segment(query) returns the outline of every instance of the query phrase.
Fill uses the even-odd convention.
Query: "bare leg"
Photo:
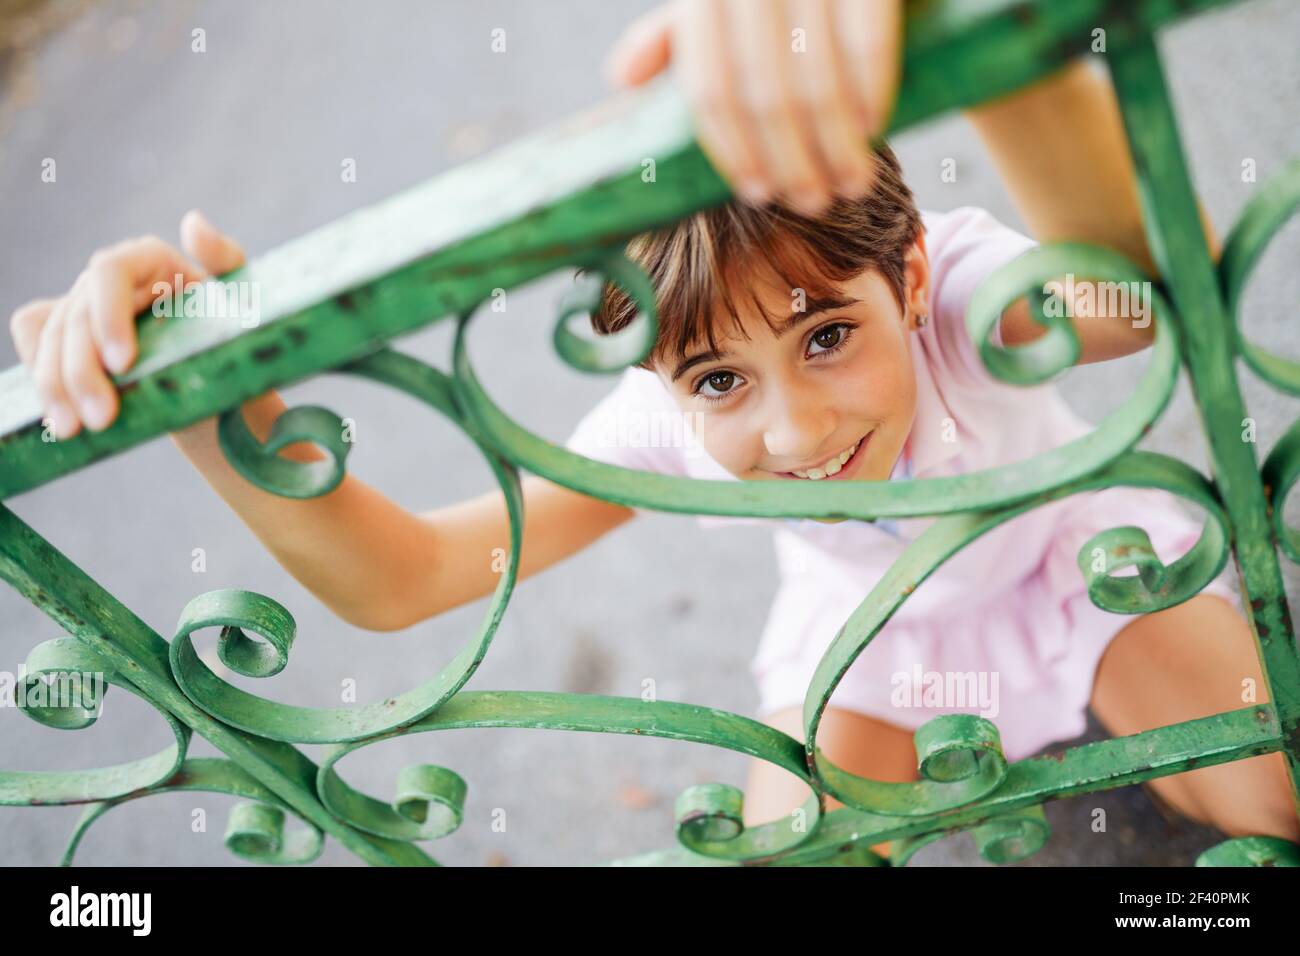
[[[865,715],[837,708],[827,708],[818,731],[818,746],[828,759],[851,773],[887,782],[908,782],[918,778],[913,732]],[[785,770],[756,758],[751,764],[744,800],[744,822],[747,827],[767,823],[788,816],[808,799],[809,787]],[[803,742],[802,705],[774,712],[764,722]],[[886,841],[872,847],[877,852],[887,856],[890,844]],[[827,797],[827,810],[839,809],[843,804],[832,797]]]
[[[1122,736],[1248,706],[1252,701],[1243,699],[1243,680],[1254,678],[1258,703],[1269,699],[1248,624],[1231,604],[1214,594],[1201,594],[1176,607],[1141,616],[1125,627],[1107,648],[1098,668],[1090,706],[1111,735]],[[1152,780],[1148,786],[1189,818],[1218,827],[1230,836],[1269,835],[1300,842],[1300,828],[1282,753],[1274,753]]]

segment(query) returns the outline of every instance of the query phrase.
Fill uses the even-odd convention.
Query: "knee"
[[[1268,806],[1262,805],[1236,815],[1221,828],[1228,837],[1259,836],[1269,836],[1281,838],[1300,845],[1300,822],[1294,809],[1288,806]]]
[[[1221,829],[1231,837],[1257,835],[1274,836],[1300,844],[1300,823],[1290,777],[1282,753],[1273,753],[1262,759],[1268,770],[1254,788],[1246,789],[1247,796]]]

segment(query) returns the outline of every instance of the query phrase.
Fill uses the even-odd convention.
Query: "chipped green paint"
[[[356,708],[320,709],[283,704],[233,686],[213,673],[194,650],[193,635],[216,628],[218,657],[233,671],[256,680],[287,667],[296,631],[291,613],[269,596],[228,589],[177,600],[178,624],[165,640],[0,504],[0,575],[68,633],[31,648],[21,687],[35,692],[23,711],[51,728],[81,729],[98,719],[103,690],[75,701],[43,695],[40,676],[91,672],[150,703],[173,732],[174,744],[121,766],[66,772],[0,771],[0,805],[86,805],[62,861],[68,865],[89,828],[113,806],[157,793],[194,789],[240,796],[225,835],[230,851],[253,861],[293,865],[315,861],[328,834],[375,865],[437,865],[416,843],[453,834],[461,822],[468,784],[452,769],[427,763],[402,769],[387,800],[355,790],[340,773],[345,756],[393,736],[489,726],[659,736],[733,750],[777,765],[808,785],[799,828],[784,820],[745,828],[740,790],[721,782],[688,788],[675,803],[676,845],[611,865],[904,865],[924,844],[967,830],[986,859],[1003,864],[1031,855],[1049,838],[1043,803],[1281,750],[1300,783],[1300,666],[1277,553],[1300,562],[1300,532],[1284,525],[1283,504],[1300,477],[1300,421],[1258,466],[1237,433],[1245,413],[1233,363],[1238,355],[1277,389],[1300,396],[1300,365],[1245,339],[1235,323],[1243,286],[1268,243],[1300,206],[1300,161],[1260,188],[1230,236],[1217,269],[1207,253],[1152,33],[1165,24],[1228,0],[1077,0],[932,0],[909,7],[903,88],[891,132],[1020,88],[1087,50],[1095,27],[1106,28],[1111,67],[1137,165],[1149,239],[1165,282],[1156,284],[1157,336],[1128,400],[1087,436],[1025,462],[952,478],[850,485],[711,482],[632,472],[576,456],[525,431],[494,403],[469,364],[464,335],[478,305],[493,293],[563,268],[590,271],[559,307],[554,348],[577,371],[615,372],[645,355],[657,333],[653,289],[619,251],[627,237],[723,201],[729,193],[693,141],[686,105],[665,81],[619,99],[266,253],[222,280],[256,282],[264,292],[259,322],[140,320],[141,360],[117,380],[123,413],[109,430],[44,442],[35,392],[21,367],[0,374],[0,498],[8,498],[208,416],[218,415],[222,451],[247,480],[284,497],[324,495],[342,479],[348,450],[337,414],[319,407],[289,409],[260,444],[236,412],[243,400],[322,372],[347,372],[405,392],[449,419],[480,448],[506,499],[512,541],[507,565],[478,630],[439,671],[398,696]],[[841,677],[913,590],[950,556],[1000,523],[1066,495],[1117,485],[1168,489],[1204,513],[1202,536],[1187,554],[1164,566],[1141,527],[1111,528],[1080,549],[1080,571],[1096,606],[1130,616],[1176,605],[1197,593],[1233,558],[1242,578],[1272,702],[1008,764],[994,722],[965,714],[936,718],[915,732],[920,780],[904,784],[865,779],[832,764],[816,744],[821,717]],[[517,578],[522,526],[521,468],[605,500],[680,513],[850,518],[937,516],[842,625],[807,690],[803,742],[742,715],[686,703],[593,695],[463,690],[490,647]],[[1102,249],[1064,242],[1039,248],[1001,269],[979,289],[966,321],[990,372],[1014,385],[1046,381],[1074,362],[1080,347],[1070,328],[1029,298],[1047,333],[1030,346],[1002,352],[988,338],[1006,304],[1068,270],[1126,282],[1146,279],[1128,260]],[[1213,481],[1174,458],[1133,449],[1168,405],[1180,368],[1187,367],[1215,463]],[[642,314],[625,332],[593,342],[572,333],[606,279],[635,296]],[[1205,851],[1197,865],[1299,865],[1299,849],[1281,840],[1243,837]],[[447,373],[385,347],[393,337],[448,317],[458,321]],[[328,454],[313,463],[290,463],[275,452],[297,440],[311,440]],[[212,741],[225,758],[188,758],[193,733]],[[656,188],[641,183],[642,158],[656,158]],[[326,744],[317,764],[297,744]],[[884,840],[893,846],[889,861],[870,850]],[[1094,548],[1107,555],[1106,571],[1093,568]],[[846,805],[827,813],[827,796]]]

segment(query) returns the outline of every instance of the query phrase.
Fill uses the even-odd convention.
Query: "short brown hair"
[[[921,228],[921,219],[911,191],[902,180],[899,162],[887,144],[876,147],[875,178],[870,193],[859,199],[835,198],[819,217],[807,218],[775,201],[758,208],[736,200],[696,213],[669,226],[635,236],[626,246],[626,256],[646,271],[657,294],[659,334],[653,350],[637,367],[652,369],[653,361],[673,353],[684,358],[687,348],[704,337],[714,349],[717,345],[710,317],[716,302],[721,301],[739,333],[741,323],[726,278],[742,274],[741,268],[757,252],[790,289],[803,289],[808,299],[829,298],[837,293],[826,281],[844,282],[871,268],[880,271],[902,306],[905,294],[904,259]],[[591,318],[595,331],[602,335],[620,331],[636,316],[636,304],[617,286],[606,282],[598,311]],[[774,321],[750,291],[755,305],[771,328]]]

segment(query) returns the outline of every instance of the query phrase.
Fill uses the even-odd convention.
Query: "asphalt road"
[[[0,315],[32,297],[61,292],[97,246],[146,231],[173,238],[184,210],[196,205],[256,253],[463,162],[602,98],[601,55],[643,2],[254,2],[106,3],[82,3],[0,68],[0,230]],[[750,714],[758,701],[747,670],[777,577],[767,534],[756,527],[704,532],[689,518],[658,514],[621,529],[548,573],[522,583],[471,689],[538,689],[634,696],[653,677],[660,696]],[[436,672],[474,632],[487,604],[480,601],[398,634],[371,634],[342,623],[276,563],[167,440],[159,440],[5,503],[165,637],[192,595],[224,586],[261,590],[290,608],[299,626],[290,666],[259,693],[306,706],[335,706],[343,681],[355,680],[361,700],[381,700]],[[464,825],[428,849],[444,864],[590,864],[672,845],[672,803],[681,789],[701,781],[743,784],[747,757],[731,752],[665,740],[558,731],[474,730],[399,739],[369,748],[342,765],[352,785],[385,799],[399,768],[418,761],[453,767],[470,784]],[[1260,0],[1177,27],[1161,40],[1198,189],[1217,228],[1225,233],[1254,188],[1240,179],[1243,159],[1254,159],[1261,180],[1300,152],[1300,62],[1294,56],[1300,8]],[[325,404],[359,423],[353,471],[408,508],[431,509],[491,488],[491,475],[470,442],[448,424],[401,396],[336,374],[285,391],[292,403]],[[552,308],[565,277],[552,277],[517,292],[507,315],[480,318],[470,340],[476,367],[510,414],[557,442],[611,383],[563,367],[549,345]],[[1140,789],[1130,789],[1051,802],[1052,842],[1025,865],[1185,864],[1221,837],[1212,830],[1164,821]],[[230,797],[174,793],[124,805],[91,831],[77,859],[84,864],[244,865],[221,845]],[[0,766],[25,769],[88,768],[132,759],[165,746],[166,729],[148,707],[117,692],[94,728],[69,734],[40,727],[12,708],[0,708]],[[1021,225],[969,125],[953,116],[894,142],[924,208],[981,205],[1012,225]],[[1294,222],[1271,250],[1246,301],[1250,334],[1294,354],[1300,232]],[[13,866],[56,862],[80,808],[0,808],[0,861]],[[1126,394],[1143,358],[1072,371],[1062,387],[1081,413],[1096,421]],[[0,588],[0,669],[17,673],[29,648],[60,631],[9,588]],[[1145,444],[1204,466],[1204,445],[1183,380],[1175,403]],[[1296,416],[1296,409],[1245,372],[1241,378],[1264,452]],[[400,347],[446,368],[451,329],[443,324],[400,340]],[[916,864],[982,865],[968,835],[923,849]],[[357,859],[332,841],[323,860],[347,866]],[[17,362],[6,333],[0,342],[0,368]],[[340,182],[342,159],[356,160],[356,182]],[[506,53],[489,49],[494,28],[506,30]],[[57,161],[56,183],[39,178],[46,157]],[[195,28],[205,30],[206,53],[191,52]],[[956,182],[939,178],[947,158],[956,159]],[[1106,833],[1091,828],[1097,807],[1107,810]],[[196,737],[191,754],[216,755],[215,747]],[[192,570],[195,547],[206,553],[206,572]],[[506,810],[505,833],[491,825]]]

